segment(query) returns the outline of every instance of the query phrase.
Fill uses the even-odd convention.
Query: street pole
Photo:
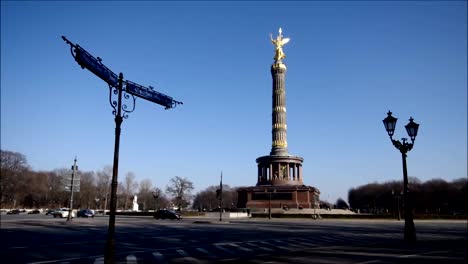
[[[397,203],[398,217],[398,221],[401,221],[401,217],[400,206],[400,201],[401,197],[399,195],[397,198]]]
[[[75,156],[74,163],[74,164],[72,167],[72,173],[71,184],[70,191],[71,189],[70,200],[69,213],[67,219],[67,221],[72,221],[73,200],[74,184],[74,179],[77,165],[76,167],[76,164],[77,160]]]
[[[220,186],[220,190],[219,205],[220,212],[219,216],[219,220],[221,223],[222,219],[222,173],[221,171]]]
[[[113,172],[111,186],[110,209],[109,221],[108,232],[108,236],[106,244],[105,261],[106,264],[111,264],[115,262],[113,260],[115,248],[115,224],[116,202],[116,194],[118,183],[118,172],[119,154],[120,140],[121,128],[121,124],[123,120],[121,111],[122,105],[123,74],[121,72],[119,75],[118,99],[117,112],[115,118],[115,125],[116,123],[115,132],[114,159],[113,162]]]
[[[405,151],[401,151],[402,155],[403,170],[404,180],[404,194],[403,192],[405,219],[404,236],[404,240],[408,242],[413,243],[416,241],[416,233],[413,219],[412,204],[409,197],[409,189],[408,182],[407,169],[406,158],[407,156]]]
[[[269,191],[269,214],[268,218],[271,219],[271,192],[269,189],[268,193]]]
[[[94,57],[84,49],[78,45],[74,44],[63,35],[62,38],[70,47],[71,54],[76,61],[83,69],[87,69],[109,85],[109,102],[114,111],[112,112],[115,117],[115,140],[114,151],[113,172],[111,186],[110,208],[108,234],[105,250],[105,263],[113,263],[113,259],[115,244],[115,216],[117,204],[116,196],[118,181],[118,172],[119,152],[121,125],[123,118],[128,118],[128,114],[134,111],[136,96],[160,105],[168,109],[173,108],[177,105],[183,103],[175,100],[171,97],[153,90],[153,87],[145,87],[136,83],[126,80],[125,91],[123,89],[123,75],[121,72],[118,76],[102,63],[102,59]],[[128,105],[122,103],[122,93],[125,92],[123,96],[126,99],[133,98],[133,107],[128,107]],[[119,96],[117,102],[112,99],[113,95]]]
[[[402,138],[401,142],[393,139],[393,135],[396,127],[397,118],[393,117],[390,111],[386,114],[388,115],[383,121],[384,125],[387,132],[393,145],[399,150],[402,155],[403,171],[403,176],[404,180],[403,185],[404,215],[405,220],[404,233],[404,238],[405,242],[412,243],[416,243],[416,233],[413,218],[413,211],[412,202],[409,196],[409,184],[408,180],[406,159],[408,151],[412,150],[418,132],[419,124],[415,123],[413,118],[411,116],[408,123],[405,128],[411,140],[411,143],[407,142],[407,138]]]

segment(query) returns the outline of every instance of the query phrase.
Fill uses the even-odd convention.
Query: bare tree
[[[26,158],[23,154],[16,152],[0,150],[0,171],[1,175],[0,188],[0,200],[2,204],[7,204],[16,207],[17,201],[22,201],[26,195],[25,192],[27,189],[27,176],[26,174],[29,170],[29,166],[27,163]]]
[[[77,199],[76,207],[83,208],[90,208],[94,207],[95,203],[95,199],[97,192],[97,190],[95,180],[94,172],[86,172],[78,171],[77,176],[79,177],[80,181],[80,191],[78,192]]]
[[[349,207],[347,203],[342,198],[338,198],[335,204],[335,207],[339,209],[348,209]]]
[[[99,199],[99,201],[101,209],[106,210],[108,202],[110,189],[110,185],[112,173],[112,166],[106,166],[101,170],[96,173],[97,197],[95,198]]]
[[[193,205],[192,203],[192,208],[201,211],[207,210],[208,211],[212,211],[219,207],[219,199],[216,195],[216,190],[219,189],[219,185],[213,185],[215,186],[210,186],[195,195]],[[228,185],[223,185],[222,200],[222,205],[223,209],[232,210],[236,209],[237,203],[237,188],[232,188]]]
[[[148,209],[152,203],[153,199],[152,192],[152,181],[149,179],[145,179],[140,182],[139,187],[138,196],[138,200],[142,205],[142,210],[148,210]]]
[[[123,189],[124,193],[124,209],[127,209],[127,206],[130,196],[132,196],[135,192],[138,186],[138,184],[139,183],[135,182],[135,176],[133,172],[127,172],[126,176],[125,177]]]
[[[186,207],[187,207],[190,202],[192,197],[191,192],[192,192],[194,188],[193,183],[186,178],[178,177],[180,176],[175,176],[173,179],[172,177],[169,184],[166,188],[166,193],[172,197],[172,199],[173,203],[177,206],[178,210],[180,210]]]

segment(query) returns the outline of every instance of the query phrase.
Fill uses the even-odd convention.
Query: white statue
[[[137,195],[134,195],[133,200],[133,211],[138,211],[139,209],[139,207],[137,201]]]

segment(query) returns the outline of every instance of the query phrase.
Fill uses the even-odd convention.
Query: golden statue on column
[[[274,56],[275,62],[281,62],[282,59],[285,58],[285,55],[282,49],[282,46],[286,44],[290,41],[290,38],[283,38],[282,31],[282,30],[280,27],[278,32],[279,32],[278,36],[274,39],[272,38],[272,34],[270,34],[270,38],[272,43],[274,44],[276,48],[275,53],[275,58]]]

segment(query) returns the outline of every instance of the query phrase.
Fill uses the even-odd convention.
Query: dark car
[[[40,210],[36,209],[35,210],[29,211],[28,214],[40,214],[41,213]]]
[[[92,218],[94,217],[94,213],[91,210],[87,209],[83,209],[79,211],[78,210],[77,217],[92,217]]]
[[[7,214],[20,214],[21,211],[18,209],[14,209],[12,210],[7,212]]]
[[[59,209],[50,209],[46,211],[48,212],[45,213],[45,215],[50,215],[55,211]]]
[[[171,220],[175,219],[180,220],[182,219],[182,215],[173,211],[162,209],[163,210],[159,210],[155,213],[154,218],[159,219],[171,219]]]

